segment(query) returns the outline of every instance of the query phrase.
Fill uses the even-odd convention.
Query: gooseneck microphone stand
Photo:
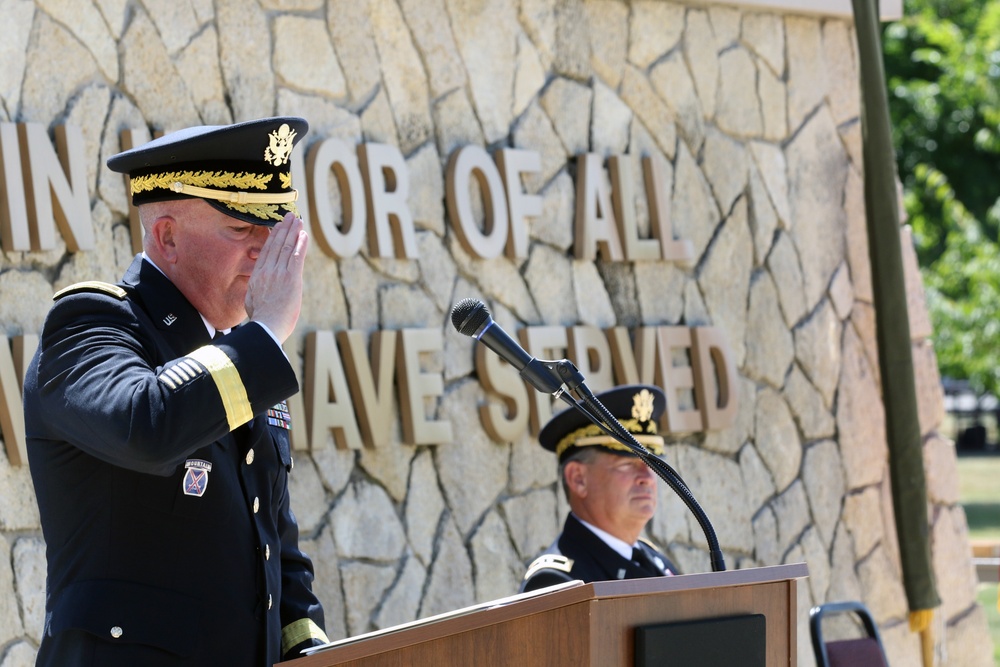
[[[725,562],[715,531],[707,516],[677,472],[664,461],[647,450],[634,437],[587,388],[583,375],[570,360],[549,361],[536,359],[524,350],[494,322],[484,303],[476,299],[468,298],[462,300],[452,309],[451,318],[454,326],[459,333],[472,337],[484,344],[515,368],[523,379],[539,391],[557,397],[581,412],[604,432],[625,446],[637,456],[675,492],[694,515],[706,536],[713,572],[725,571]]]
[[[600,402],[586,385],[582,375],[570,360],[561,360],[556,362],[544,362],[552,364],[557,375],[563,381],[561,390],[554,395],[584,414],[604,432],[625,446],[637,456],[676,493],[696,518],[706,538],[713,572],[726,571],[725,561],[714,528],[703,509],[678,473],[664,460],[645,449],[608,409]],[[573,396],[574,392],[580,395],[578,399]]]

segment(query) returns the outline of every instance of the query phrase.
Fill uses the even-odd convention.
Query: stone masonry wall
[[[482,297],[508,332],[525,325],[714,325],[726,332],[739,372],[740,412],[733,428],[670,440],[667,460],[681,473],[713,521],[730,568],[807,561],[811,576],[799,584],[799,665],[813,665],[806,618],[811,605],[828,600],[861,599],[875,612],[893,665],[919,665],[919,639],[909,632],[892,512],[865,230],[856,44],[849,20],[652,0],[144,0],[0,0],[0,122],[76,125],[84,134],[96,250],[0,253],[0,334],[38,334],[54,290],[83,279],[117,280],[132,258],[124,183],[102,165],[127,127],[166,130],[281,114],[305,116],[312,127],[302,147],[325,137],[398,145],[410,170],[419,259],[387,260],[361,256],[337,262],[311,248],[300,331],[440,326],[446,349],[434,362],[446,381],[436,415],[451,420],[456,441],[435,446],[404,446],[399,433],[378,449],[342,450],[330,445],[297,456],[292,492],[306,550],[313,556],[331,639],[361,633],[514,593],[526,564],[555,537],[566,510],[553,459],[528,436],[498,445],[481,428],[477,407],[486,397],[474,375],[472,341],[455,333],[447,317],[453,303],[466,296]],[[965,516],[958,503],[954,446],[939,434],[943,402],[920,280],[908,238],[909,299],[928,487],[934,564],[943,601],[934,623],[941,665],[990,665],[990,644],[983,611],[976,603]],[[571,253],[575,155],[661,155],[668,164],[674,232],[692,242],[697,260],[689,266],[649,261],[611,263],[576,260]],[[531,223],[528,259],[475,260],[464,251],[447,224],[443,175],[449,154],[465,144],[537,150],[543,169],[526,186],[543,197],[543,214]],[[45,554],[28,470],[0,457],[0,667],[31,665],[43,626]],[[661,508],[648,533],[687,573],[711,570],[702,533],[680,501],[661,484]],[[645,200],[636,196],[641,228],[649,229]]]

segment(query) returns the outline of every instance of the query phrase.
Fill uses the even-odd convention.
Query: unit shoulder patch
[[[68,295],[83,292],[95,292],[104,293],[115,297],[121,300],[127,296],[126,290],[117,285],[100,281],[82,281],[68,286],[56,292],[52,297],[54,301]]]
[[[574,560],[560,554],[542,554],[533,561],[528,568],[524,576],[525,581],[541,570],[546,569],[550,569],[560,571],[566,573],[570,573],[574,564]]]

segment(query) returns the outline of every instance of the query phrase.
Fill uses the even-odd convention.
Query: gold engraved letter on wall
[[[57,126],[55,130],[58,158],[43,125],[36,123],[25,123],[18,126],[23,170],[30,184],[26,191],[29,217],[33,220],[32,250],[39,251],[55,249],[55,232],[57,225],[70,253],[93,249],[95,244],[90,210],[82,134],[79,128],[67,125]]]
[[[736,370],[728,343],[720,330],[714,327],[695,327],[691,329],[692,339],[692,364],[696,377],[696,397],[703,416],[705,430],[717,430],[727,428],[735,422],[738,410],[738,383]]]
[[[568,344],[566,330],[563,326],[532,326],[520,329],[517,334],[523,347],[530,355],[542,359],[559,359],[565,357]],[[544,394],[529,386],[530,406],[530,428],[532,435],[537,435],[542,427],[551,417],[553,400],[551,395]]]
[[[412,445],[450,443],[453,437],[450,421],[432,419],[426,415],[434,413],[435,399],[443,394],[443,380],[440,368],[444,365],[441,357],[443,350],[443,335],[440,329],[403,329],[398,332],[399,338],[397,349],[397,370],[400,406],[404,441]],[[435,369],[431,371],[424,370],[425,365]]]
[[[367,211],[363,180],[354,148],[340,139],[329,138],[311,147],[307,159],[307,178],[311,195],[309,199],[313,236],[323,253],[332,258],[353,258],[360,249],[365,237]],[[331,181],[335,177],[338,190],[341,213],[339,225],[335,211],[336,195],[331,188]]]
[[[405,160],[397,147],[383,144],[371,143],[358,146],[358,156],[362,172],[367,180],[367,196],[369,248],[372,257],[391,258],[414,258],[418,256],[412,215],[408,206],[409,184],[409,172]]]
[[[397,339],[396,332],[379,330],[372,332],[370,346],[371,351],[370,358],[363,333],[356,330],[338,331],[336,337],[341,351],[351,395],[355,397],[354,401],[356,414],[364,444],[369,447],[384,446],[391,440],[393,417],[394,366]]]
[[[540,217],[542,210],[542,200],[541,196],[524,192],[520,174],[529,173],[536,174],[541,171],[541,155],[536,151],[513,149],[500,149],[495,154],[506,192],[510,227],[507,239],[506,253],[509,258],[525,258],[528,254],[528,218]]]
[[[475,345],[475,366],[480,382],[487,394],[487,401],[479,407],[481,423],[491,439],[497,442],[510,442],[518,438],[529,426],[529,411],[528,388],[516,370],[484,345]]]
[[[306,413],[304,401],[304,391],[299,391],[289,397],[286,401],[291,418],[292,427],[289,431],[290,443],[293,450],[298,451],[306,451],[310,449],[308,425],[310,420],[306,418]],[[284,341],[282,347],[293,368],[299,386],[304,388],[302,360],[302,345],[304,341],[303,337],[297,334],[293,334]],[[310,364],[310,360],[306,359],[306,365]]]
[[[129,174],[122,174],[126,196],[128,200],[129,226],[131,239],[132,253],[137,254],[143,251],[143,232],[137,208],[131,204]],[[121,150],[126,151],[149,142],[151,139],[147,128],[143,127],[139,129],[127,129],[122,131],[119,136]]]
[[[604,330],[607,338],[611,352],[616,384],[636,384],[640,382],[637,361],[629,331],[626,327],[618,326]]]
[[[577,259],[593,260],[598,252],[604,261],[620,261],[624,259],[605,173],[602,158],[594,153],[577,155],[576,209],[574,239],[574,254]]]
[[[635,208],[635,190],[632,160],[627,156],[613,156],[608,160],[612,186],[612,198],[617,226],[624,253],[625,260],[656,260],[660,258],[660,245],[656,238],[640,238]]]
[[[611,348],[602,330],[596,326],[582,325],[568,328],[568,344],[567,349],[568,357],[583,375],[589,388],[596,393],[610,389],[614,386]]]
[[[694,406],[694,377],[688,355],[692,344],[690,328],[681,326],[662,326],[657,328],[658,344],[657,384],[662,387],[666,395],[666,412],[667,430],[673,433],[696,432],[701,431],[703,427],[701,414]]]
[[[8,462],[13,467],[19,467],[27,461],[22,396],[24,372],[38,345],[38,335],[19,336],[14,339],[13,352],[6,336],[0,333],[0,428],[6,447]]]
[[[657,360],[658,336],[656,327],[643,326],[635,330],[633,348],[638,375],[638,383],[654,384],[657,380],[658,369]]]
[[[17,127],[14,123],[0,123],[0,245],[4,251],[29,251],[31,247],[28,219]]]
[[[331,432],[338,449],[358,449],[362,447],[362,438],[354,416],[354,411],[343,366],[332,331],[316,331],[306,334],[306,367],[305,392],[307,417],[311,448],[316,450],[326,446],[327,438]]]
[[[497,167],[483,148],[473,145],[467,145],[453,152],[449,160],[446,177],[446,198],[449,217],[462,248],[471,255],[481,259],[492,259],[500,256],[504,249],[508,236],[508,211],[503,181]],[[485,219],[481,230],[475,218],[471,199],[470,188],[472,176],[476,179],[482,198]]]
[[[693,246],[689,240],[678,240],[673,238],[670,197],[671,187],[671,179],[669,175],[670,165],[659,155],[643,158],[642,162],[652,234],[659,240],[662,258],[667,261],[686,263],[691,261],[694,255]]]

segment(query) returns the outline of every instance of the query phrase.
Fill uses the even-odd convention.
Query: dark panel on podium
[[[637,627],[635,638],[635,667],[764,667],[766,662],[766,624],[764,614],[749,615],[686,621]]]

